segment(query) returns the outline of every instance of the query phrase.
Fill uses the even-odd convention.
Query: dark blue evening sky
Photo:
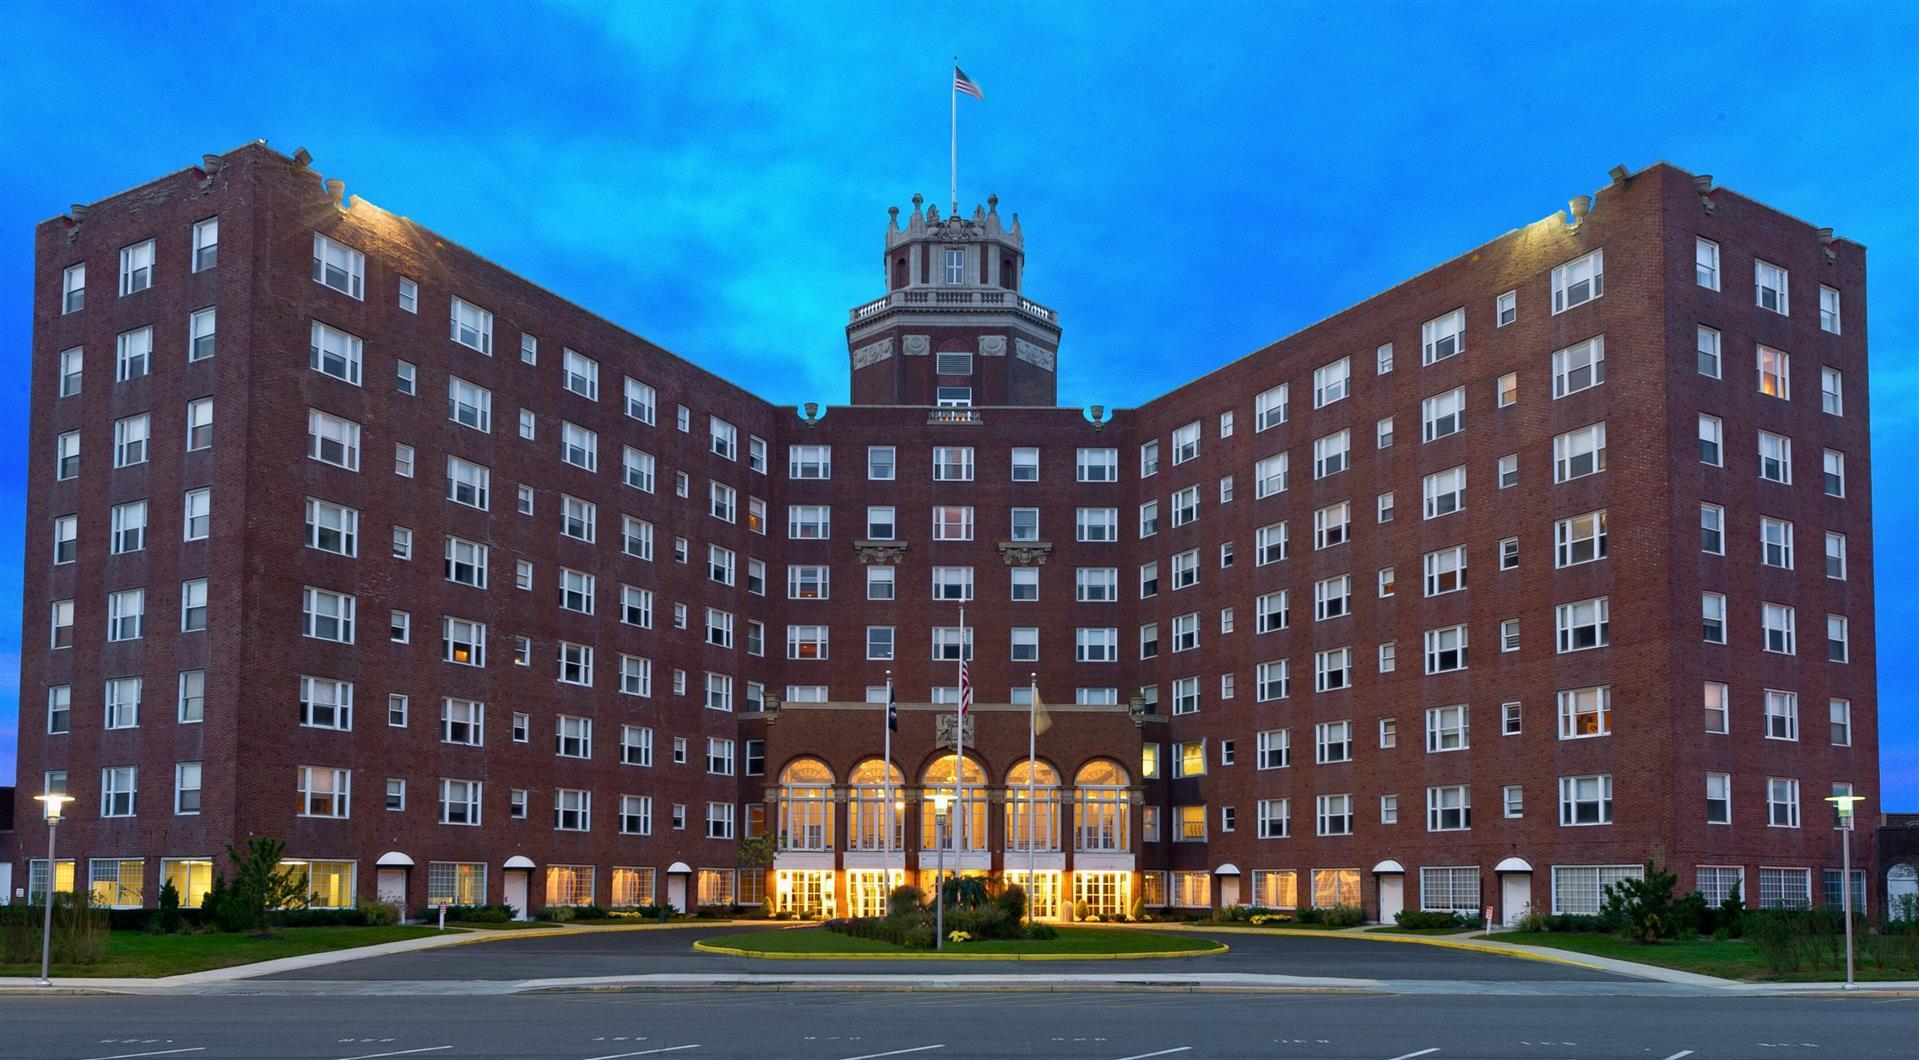
[[[878,292],[885,207],[947,196],[949,58],[955,51],[988,100],[961,99],[961,198],[968,208],[992,191],[1026,223],[1029,292],[1063,314],[1061,402],[1128,407],[1599,188],[1609,167],[1669,160],[1869,247],[1883,787],[1889,808],[1919,810],[1919,673],[1900,665],[1919,650],[1918,583],[1919,463],[1906,461],[1919,423],[1919,60],[1919,7],[1890,4],[815,5],[13,4],[0,18],[0,381],[10,398],[0,412],[0,784],[12,775],[18,656],[33,226],[39,221],[260,137],[286,152],[305,144],[326,176],[778,402],[845,400],[844,311]]]

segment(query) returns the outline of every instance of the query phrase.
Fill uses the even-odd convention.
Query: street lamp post
[[[43,913],[43,940],[40,978],[36,982],[37,987],[48,988],[52,985],[49,977],[51,925],[55,883],[57,879],[56,840],[57,826],[61,818],[64,804],[74,800],[68,795],[56,793],[47,793],[35,796],[36,800],[43,803],[45,818],[48,828],[48,850],[45,905]]]
[[[1854,932],[1852,911],[1850,857],[1850,835],[1853,825],[1853,803],[1863,800],[1862,796],[1848,794],[1831,796],[1825,800],[1834,805],[1837,817],[1836,829],[1841,832],[1842,861],[1842,908],[1845,924],[1846,975],[1845,990],[1854,989]]]
[[[949,824],[948,811],[951,795],[941,790],[933,795],[936,826],[935,830],[937,867],[936,872],[936,930],[935,934],[936,950],[943,949],[944,934],[943,923],[944,895],[944,874],[945,848]]]

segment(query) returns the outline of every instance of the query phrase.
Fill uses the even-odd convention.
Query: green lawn
[[[1431,936],[1438,936],[1458,934],[1477,928],[1451,927],[1423,928],[1406,928],[1395,925],[1386,925],[1364,929],[1368,933]]]
[[[51,975],[74,977],[161,977],[293,956],[365,946],[437,934],[434,928],[407,926],[378,927],[306,927],[280,930],[278,939],[258,939],[249,934],[162,935],[131,931],[110,932],[106,953],[99,962],[91,965],[52,965]],[[0,976],[38,976],[38,960],[24,964],[0,964]]]
[[[1126,929],[1059,927],[1056,940],[982,940],[950,944],[944,953],[954,955],[979,954],[1034,955],[1049,954],[1095,954],[1156,952],[1194,952],[1214,949],[1220,944],[1205,938]],[[849,936],[814,927],[721,936],[711,940],[715,945],[768,953],[907,954],[932,958],[942,955],[934,951],[910,949],[886,942]]]
[[[1746,939],[1674,941],[1645,945],[1598,933],[1502,932],[1477,938],[1542,946],[1731,979],[1791,982],[1843,981],[1843,967],[1801,971],[1772,975],[1753,943]],[[1919,977],[1913,970],[1876,969],[1862,953],[1856,961],[1855,978],[1860,981],[1902,981]]]

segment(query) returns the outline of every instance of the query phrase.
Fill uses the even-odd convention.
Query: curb
[[[979,961],[1043,961],[1088,960],[1097,961],[1155,959],[1212,956],[1228,952],[1230,948],[1226,943],[1217,943],[1213,948],[1190,950],[1084,954],[1055,953],[1045,954],[946,953],[942,951],[899,953],[871,953],[781,952],[753,950],[723,945],[704,940],[695,940],[692,948],[700,952],[729,956],[773,960],[852,960],[881,961],[912,960]]]
[[[1153,930],[1183,931],[1190,933],[1216,933],[1321,938],[1340,938],[1379,942],[1421,945],[1472,952],[1478,952],[1568,966],[1595,971],[1618,971],[1601,965],[1560,956],[1493,943],[1478,943],[1451,939],[1444,937],[1405,935],[1357,931],[1225,926],[1165,925],[1155,926]]]

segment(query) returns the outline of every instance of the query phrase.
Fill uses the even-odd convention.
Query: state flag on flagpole
[[[969,712],[973,702],[973,690],[966,660],[962,658],[960,662],[959,677],[959,697],[958,712],[962,717]]]
[[[954,70],[954,92],[970,95],[982,101],[984,100],[983,90],[963,72],[956,64]]]
[[[886,710],[887,714],[886,721],[889,732],[898,732],[898,717],[896,699],[893,689],[889,683],[887,691],[887,697]]]
[[[1042,734],[1048,731],[1052,723],[1049,713],[1035,686],[1033,690],[1033,728],[1035,735]]]

